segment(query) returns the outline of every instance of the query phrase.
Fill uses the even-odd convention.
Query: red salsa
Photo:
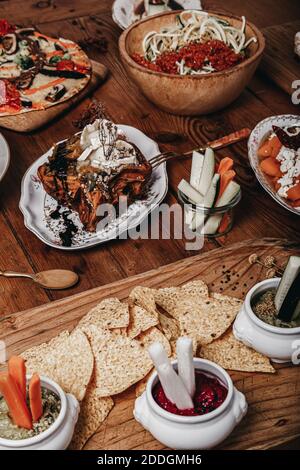
[[[203,415],[215,410],[224,402],[227,396],[228,392],[227,388],[222,384],[218,378],[212,376],[196,370],[196,391],[193,400],[194,404],[194,408],[185,410],[179,410],[176,405],[169,401],[164,392],[160,382],[156,384],[153,390],[153,395],[154,399],[159,406],[165,410],[176,415],[193,416]]]
[[[179,68],[178,64],[184,61],[185,66],[196,72],[202,70],[204,66],[210,65],[216,71],[222,71],[232,67],[243,61],[245,55],[235,53],[232,49],[223,42],[219,40],[211,40],[204,43],[192,43],[182,47],[177,51],[172,51],[164,52],[156,58],[154,62],[149,61],[139,54],[133,54],[132,58],[140,65],[154,71],[167,73],[170,74],[179,74]]]

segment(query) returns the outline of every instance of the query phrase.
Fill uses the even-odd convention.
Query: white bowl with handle
[[[215,363],[204,359],[194,358],[195,369],[212,375],[218,378],[227,389],[228,393],[224,402],[215,410],[206,414],[197,416],[187,416],[177,415],[169,412],[160,407],[153,398],[153,388],[159,380],[156,372],[154,372],[148,381],[146,391],[139,397],[135,400],[134,415],[135,419],[159,441],[169,448],[180,450],[190,450],[209,449],[215,447],[228,437],[229,435],[246,414],[248,408],[245,396],[235,388],[231,379],[227,372]],[[172,365],[177,370],[177,361],[173,361]]]
[[[256,316],[252,309],[252,303],[255,298],[270,289],[278,288],[281,278],[274,278],[265,280],[255,285],[247,294],[243,305],[235,320],[233,327],[233,332],[236,338],[241,341],[246,345],[252,348],[270,358],[274,362],[297,362],[297,348],[300,349],[300,327],[290,328],[283,328],[267,324]]]
[[[65,450],[70,444],[78,418],[80,407],[76,398],[71,394],[65,393],[59,385],[47,377],[41,376],[41,386],[55,393],[60,398],[61,404],[61,410],[55,422],[46,430],[38,435],[26,439],[12,440],[0,438],[0,450]],[[30,376],[27,376],[27,380],[30,380]]]

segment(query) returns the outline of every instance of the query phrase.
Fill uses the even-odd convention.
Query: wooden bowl
[[[219,110],[230,104],[239,96],[251,79],[258,65],[265,47],[265,41],[261,32],[252,24],[247,21],[246,28],[246,37],[256,36],[258,43],[251,43],[247,50],[248,58],[241,63],[225,71],[202,75],[195,75],[181,76],[152,71],[136,63],[131,57],[134,53],[142,54],[142,40],[149,31],[158,31],[173,24],[178,13],[172,11],[150,17],[137,22],[123,32],[119,40],[119,48],[122,61],[128,74],[139,87],[144,95],[162,110],[175,114],[184,115],[193,115],[211,113]],[[242,23],[241,18],[231,15],[226,15],[209,11],[208,13],[230,22],[233,26],[240,27]]]

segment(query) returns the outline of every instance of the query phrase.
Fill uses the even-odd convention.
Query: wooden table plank
[[[32,25],[41,22],[45,23],[54,22],[63,18],[73,18],[84,15],[88,15],[92,13],[100,13],[109,11],[112,4],[111,0],[61,0],[57,1],[49,0],[43,0],[31,2],[20,0],[2,0],[0,5],[1,17],[5,18],[14,23],[26,25]]]
[[[263,29],[263,32],[266,39],[266,49],[261,62],[260,69],[272,80],[287,93],[290,95],[295,91],[293,84],[296,80],[300,80],[300,65],[299,60],[294,51],[294,39],[295,35],[300,29],[300,21],[298,18],[296,21],[268,27]]]
[[[26,280],[20,283],[19,279],[10,279],[1,277],[0,290],[0,323],[1,317],[6,316],[15,311],[21,310],[25,308],[30,308],[38,304],[42,304],[49,301],[46,291],[42,290],[30,280]],[[17,235],[11,229],[8,221],[2,213],[0,213],[0,231],[1,235],[0,252],[0,270],[18,270],[29,273],[33,272],[32,266],[30,261],[18,243]]]

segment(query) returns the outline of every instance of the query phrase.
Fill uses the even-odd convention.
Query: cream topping
[[[109,170],[114,169],[127,164],[137,164],[138,162],[135,148],[128,142],[122,139],[123,135],[120,129],[110,121],[105,119],[98,119],[93,123],[88,125],[83,129],[80,140],[80,144],[83,151],[78,160],[78,166],[90,165],[96,168],[102,169],[109,172]]]

